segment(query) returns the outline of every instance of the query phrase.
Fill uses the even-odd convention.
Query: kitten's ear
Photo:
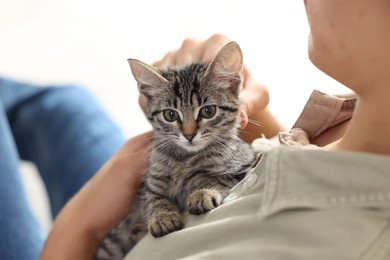
[[[133,75],[138,84],[139,92],[147,98],[151,98],[161,91],[162,87],[166,85],[169,82],[165,78],[161,76],[157,69],[142,62],[138,60],[132,59],[128,59],[129,64]]]
[[[230,42],[223,47],[218,53],[214,59],[210,64],[207,70],[206,75],[215,83],[217,87],[220,87],[231,90],[234,94],[238,94],[241,84],[243,80],[243,57],[241,49],[236,42]]]

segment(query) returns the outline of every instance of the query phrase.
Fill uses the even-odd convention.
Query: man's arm
[[[124,218],[136,198],[140,179],[146,167],[151,139],[151,133],[147,133],[136,137],[127,142],[96,174],[66,205],[56,219],[44,247],[41,257],[42,260],[57,259],[94,259],[96,251],[101,239]]]

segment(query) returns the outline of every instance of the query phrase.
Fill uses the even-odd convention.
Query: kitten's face
[[[138,83],[141,94],[145,96],[147,101],[145,114],[154,128],[157,145],[161,150],[175,150],[179,147],[191,153],[199,151],[209,145],[214,149],[219,150],[219,146],[226,141],[226,136],[235,136],[239,125],[239,100],[238,95],[242,80],[242,54],[237,44],[231,42],[221,50],[210,64],[196,63],[178,68],[170,68],[166,70],[161,70],[154,68],[135,60],[129,60],[132,71]]]
[[[217,149],[220,142],[223,142],[224,136],[236,135],[239,119],[239,102],[237,93],[233,93],[227,89],[223,89],[215,85],[205,74],[208,66],[200,63],[191,65],[178,69],[171,69],[160,73],[164,78],[168,80],[168,84],[162,89],[158,96],[150,98],[147,103],[147,116],[154,128],[157,136],[165,146],[172,143],[190,152],[196,152],[211,144]]]

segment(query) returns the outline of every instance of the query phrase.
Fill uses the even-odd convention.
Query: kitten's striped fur
[[[237,130],[240,122],[240,104],[238,95],[242,82],[242,54],[238,45],[233,42],[225,46],[211,63],[196,63],[181,67],[169,68],[165,70],[154,68],[136,60],[129,60],[133,75],[137,81],[140,92],[147,100],[146,115],[154,129],[154,138],[149,167],[144,177],[138,203],[133,208],[125,220],[116,228],[110,232],[102,242],[97,255],[97,259],[121,259],[148,230],[156,238],[180,229],[184,226],[181,215],[185,211],[196,215],[205,213],[219,206],[232,187],[244,178],[256,158],[255,153],[238,136]]]

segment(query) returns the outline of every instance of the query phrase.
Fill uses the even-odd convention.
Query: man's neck
[[[378,93],[377,91],[375,95],[371,93],[371,96],[365,96],[361,97],[357,105],[352,119],[343,137],[339,140],[329,146],[330,149],[356,151],[390,155],[390,103],[389,101],[390,93]],[[390,88],[386,91],[390,92]]]

